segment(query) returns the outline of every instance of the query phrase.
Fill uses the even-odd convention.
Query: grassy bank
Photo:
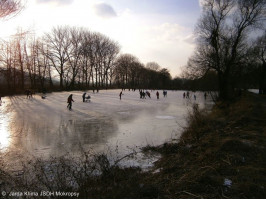
[[[231,104],[219,104],[214,107],[211,113],[207,113],[194,109],[193,113],[189,115],[189,125],[185,130],[180,140],[179,144],[165,144],[164,146],[151,149],[161,152],[164,156],[161,160],[157,162],[156,168],[160,169],[160,173],[153,174],[148,180],[159,187],[163,198],[266,198],[266,158],[265,154],[266,134],[266,97],[252,94],[246,94]]]
[[[180,139],[179,144],[171,143],[156,147],[146,147],[142,151],[156,151],[162,153],[162,158],[156,162],[154,168],[148,172],[143,172],[138,168],[130,168],[122,169],[115,165],[111,165],[105,155],[100,155],[89,158],[88,154],[84,153],[84,159],[75,162],[70,158],[58,158],[48,161],[37,160],[31,163],[30,168],[25,166],[22,175],[17,178],[0,170],[1,178],[0,182],[1,190],[9,191],[54,191],[79,192],[79,198],[266,198],[266,158],[265,154],[266,134],[266,97],[248,93],[244,94],[241,98],[230,104],[217,104],[211,112],[199,111],[196,106],[188,116],[188,125]]]

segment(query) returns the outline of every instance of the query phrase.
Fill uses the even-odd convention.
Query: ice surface
[[[168,95],[165,99],[160,91],[161,96],[158,101],[155,96],[156,91],[151,91],[151,98],[144,99],[140,99],[138,91],[123,91],[123,95],[120,101],[119,96],[120,90],[100,90],[99,94],[86,91],[91,97],[91,101],[83,103],[82,98],[83,91],[63,92],[48,93],[46,99],[42,99],[41,94],[37,94],[31,99],[27,99],[26,96],[20,96],[6,97],[2,98],[3,103],[0,107],[0,151],[6,154],[6,158],[10,160],[24,159],[26,157],[42,157],[44,158],[60,156],[70,153],[76,155],[83,151],[91,150],[96,153],[110,151],[118,157],[118,158],[147,145],[158,145],[170,140],[179,138],[183,126],[185,126],[185,117],[187,112],[191,107],[192,103],[197,103],[201,107],[211,104],[210,100],[205,101],[202,93],[196,92],[197,100],[191,99],[192,100],[183,99],[183,91],[168,91]],[[72,93],[74,101],[71,112],[67,108],[67,98]]]
[[[157,119],[167,119],[165,120],[170,119],[175,119],[175,117],[173,116],[156,116]]]

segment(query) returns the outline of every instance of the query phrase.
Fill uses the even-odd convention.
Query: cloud
[[[58,5],[67,5],[71,4],[74,0],[36,0],[37,3],[44,3],[42,4],[47,3],[52,3]]]
[[[189,28],[180,25],[176,23],[165,23],[154,25],[147,25],[149,24],[140,25],[140,23],[135,24],[130,24],[128,19],[128,26],[126,23],[124,26],[124,37],[118,36],[124,40],[122,42],[120,39],[122,46],[122,53],[130,53],[138,57],[142,62],[146,63],[151,61],[155,61],[163,67],[168,68],[173,76],[181,73],[180,67],[186,65],[188,59],[193,52],[195,47],[194,40],[194,36]]]
[[[109,4],[103,3],[97,3],[99,4],[95,4],[94,7],[93,6],[95,12],[97,16],[104,18],[109,18],[116,17],[117,15],[117,14],[114,10]]]
[[[183,41],[189,44],[195,45],[196,41],[196,36],[194,34],[190,34],[192,35],[187,35],[189,36],[185,37]]]

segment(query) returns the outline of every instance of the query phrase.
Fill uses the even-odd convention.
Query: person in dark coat
[[[70,111],[72,108],[72,102],[74,102],[73,98],[73,94],[69,94],[71,95],[68,97],[67,104],[68,102],[67,109],[68,107]]]
[[[82,98],[84,103],[85,101],[86,95],[86,91],[84,94],[83,92]]]
[[[159,98],[159,92],[157,90],[156,94],[158,100]]]
[[[146,91],[146,95],[150,98],[151,98],[150,93],[151,92]]]
[[[122,94],[123,96],[122,90],[119,95],[120,97],[120,101],[121,99]]]

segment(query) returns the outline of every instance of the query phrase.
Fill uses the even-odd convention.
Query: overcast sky
[[[15,34],[18,27],[21,27],[25,30],[35,31],[39,36],[44,32],[49,32],[53,26],[62,25],[67,25],[87,28],[88,30],[100,32],[108,36],[120,44],[122,53],[129,53],[134,55],[139,58],[141,62],[145,64],[152,61],[156,62],[161,66],[169,69],[173,77],[180,73],[180,68],[186,64],[188,58],[192,53],[194,49],[193,33],[195,25],[200,15],[200,0],[102,0],[27,0],[25,9],[17,16],[7,21],[0,21],[0,37],[7,39],[9,35]]]

